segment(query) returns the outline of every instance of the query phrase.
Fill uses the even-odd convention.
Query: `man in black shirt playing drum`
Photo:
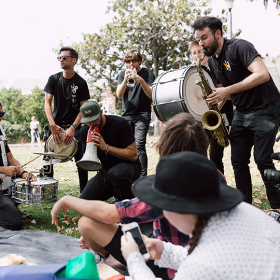
[[[214,88],[213,93],[208,96],[207,101],[217,105],[225,100],[230,96],[232,102],[236,107],[236,112],[233,119],[230,133],[231,153],[231,158],[236,180],[236,187],[243,192],[245,201],[252,204],[252,183],[248,164],[250,160],[251,150],[254,145],[254,159],[263,178],[265,169],[275,169],[274,165],[271,159],[276,135],[279,127],[280,115],[280,94],[260,56],[252,44],[242,39],[233,39],[227,40],[222,37],[222,23],[220,19],[213,17],[201,17],[196,20],[193,25],[196,37],[208,57],[208,64],[211,72],[224,87]],[[265,183],[268,199],[272,208],[276,209],[280,209],[280,195],[279,191],[273,183]]]
[[[63,71],[49,77],[49,79],[44,89],[45,97],[45,111],[49,122],[50,128],[54,141],[59,143],[63,141],[65,145],[69,145],[72,141],[74,136],[78,141],[78,149],[75,155],[75,162],[79,161],[83,157],[82,146],[79,140],[80,121],[82,116],[79,110],[81,105],[87,100],[89,99],[89,90],[86,81],[74,71],[74,67],[78,59],[78,55],[77,51],[69,47],[64,47],[60,49],[58,57],[57,57]],[[88,180],[88,175],[87,171],[78,168],[78,172],[80,184],[80,191],[82,192]],[[51,104],[53,97],[54,99],[54,110],[52,113]],[[61,133],[65,131],[63,139]],[[49,176],[53,177],[53,171]]]
[[[147,176],[147,167],[148,163],[146,151],[146,136],[148,131],[151,118],[151,103],[152,83],[154,82],[155,78],[153,71],[149,69],[141,67],[142,60],[142,56],[138,50],[130,50],[125,55],[123,60],[127,65],[128,69],[121,71],[118,78],[118,84],[116,93],[119,99],[122,97],[122,117],[128,121],[134,133],[136,143],[139,157],[142,169],[141,176]],[[138,72],[134,77],[137,83],[135,86],[131,87],[127,86],[126,80],[131,75],[130,71],[132,67]]]
[[[132,130],[127,121],[119,116],[109,115],[104,115],[98,103],[93,100],[89,100],[81,106],[82,117],[81,122],[86,124],[81,129],[80,134],[80,138],[82,142],[84,152],[86,148],[87,136],[89,128],[93,126],[98,126],[99,132],[94,132],[91,138],[97,148],[97,155],[103,167],[94,177],[90,179],[82,193],[80,198],[91,200],[106,200],[113,196],[118,200],[129,199],[134,197],[131,191],[131,187],[133,182],[140,177],[141,169],[141,165],[138,157],[136,145]]]

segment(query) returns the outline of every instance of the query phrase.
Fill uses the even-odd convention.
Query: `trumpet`
[[[129,71],[130,75],[126,80],[126,85],[129,87],[134,87],[137,83],[136,78],[135,80],[134,75],[138,74],[137,73],[135,68],[131,67],[130,72]]]

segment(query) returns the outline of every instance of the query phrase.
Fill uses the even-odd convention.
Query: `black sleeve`
[[[6,154],[10,152],[11,152],[7,143],[6,141],[5,144],[5,148]]]
[[[118,85],[122,83],[124,79],[125,74],[125,70],[123,70],[119,73],[118,80]]]
[[[153,82],[154,82],[155,78],[154,72],[150,69],[149,70],[149,74],[148,79],[146,83],[150,86],[152,86]]]
[[[44,93],[48,93],[49,94],[54,95],[55,87],[55,83],[56,85],[57,80],[54,76],[53,74],[52,76],[50,76],[46,85],[43,91]]]
[[[79,94],[79,101],[82,102],[80,101],[85,101],[89,99],[90,97],[88,86],[85,80],[83,80],[83,82],[81,86],[81,90]]]
[[[119,148],[125,148],[132,144],[135,140],[131,127],[128,122],[124,119],[123,120],[119,129],[118,128],[120,143],[121,143],[121,147]]]
[[[251,63],[256,57],[260,56],[257,51],[251,43],[247,41],[243,40],[239,40],[235,46],[235,52],[236,56],[240,61],[245,68],[248,68]]]

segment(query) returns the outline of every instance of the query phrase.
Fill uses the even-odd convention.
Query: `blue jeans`
[[[141,172],[141,176],[147,176],[147,172],[148,160],[146,152],[146,137],[148,132],[150,121],[150,116],[147,112],[147,114],[140,115],[122,116],[124,118],[128,121],[131,127],[134,134],[135,140],[136,142],[139,159],[141,163],[142,170]]]
[[[276,135],[279,127],[280,115],[280,100],[267,105],[264,109],[254,112],[246,113],[244,114],[237,111],[233,120],[230,133],[231,153],[231,159],[235,175],[236,186],[244,195],[244,201],[252,204],[252,185],[249,167],[248,165],[250,161],[251,150],[254,145],[254,159],[257,166],[263,179],[265,169],[276,169],[271,158]],[[271,208],[280,208],[280,193],[277,187],[272,183],[265,183],[267,195]]]
[[[135,197],[132,193],[131,188],[134,181],[140,177],[141,167],[139,162],[136,163],[122,162],[108,170],[101,170],[92,178],[88,182],[80,196],[80,198],[90,200],[106,200],[113,196],[119,200],[128,199]]]

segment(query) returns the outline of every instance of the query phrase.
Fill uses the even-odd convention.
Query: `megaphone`
[[[79,167],[81,169],[88,171],[97,171],[103,168],[103,166],[98,158],[97,153],[97,146],[94,145],[94,141],[91,138],[91,137],[94,133],[95,132],[99,132],[99,130],[97,126],[91,126],[88,132],[86,146],[86,150],[84,155],[82,159],[76,163],[77,167]]]

